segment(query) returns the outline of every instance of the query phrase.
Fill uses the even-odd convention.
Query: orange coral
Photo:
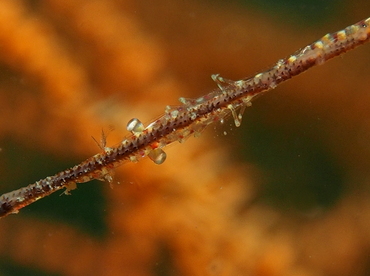
[[[314,70],[285,86],[286,91],[267,97],[257,104],[260,110],[271,109],[271,113],[265,112],[265,126],[286,123],[293,113],[303,117],[315,110],[326,120],[340,123],[341,128],[324,124],[328,131],[322,139],[327,147],[347,169],[350,181],[356,183],[361,196],[347,196],[324,215],[309,219],[286,214],[260,203],[253,203],[254,195],[251,176],[255,169],[232,159],[224,141],[238,142],[228,135],[227,140],[216,138],[212,129],[199,139],[191,139],[183,145],[175,145],[167,149],[168,160],[160,167],[147,160],[124,166],[116,171],[115,179],[121,183],[112,189],[105,183],[103,193],[107,203],[104,217],[107,229],[103,237],[98,238],[66,220],[54,221],[32,211],[0,220],[0,253],[3,259],[10,260],[19,265],[65,275],[151,275],[155,274],[194,275],[361,275],[366,273],[366,265],[362,264],[369,246],[368,206],[365,185],[368,176],[363,137],[369,133],[370,126],[361,119],[367,115],[368,104],[366,93],[368,69],[366,47],[349,57]],[[246,10],[247,17],[239,13],[240,7],[223,8],[188,2],[163,3],[159,0],[151,4],[114,1],[54,1],[36,3],[25,1],[1,1],[0,6],[0,34],[2,74],[15,76],[16,81],[1,83],[0,106],[2,113],[0,120],[1,138],[10,136],[19,143],[62,159],[72,155],[81,160],[99,150],[89,136],[99,135],[100,129],[113,125],[115,130],[109,133],[108,143],[118,142],[125,134],[125,123],[134,116],[146,121],[163,111],[165,104],[176,104],[177,97],[203,94],[215,85],[208,80],[211,72],[237,78],[262,68],[329,31],[334,31],[361,19],[357,18],[330,28],[326,27],[301,39],[295,31],[283,30],[262,14],[254,15]],[[11,172],[15,167],[0,159],[6,170],[4,180],[12,183]],[[51,198],[60,205],[68,199]],[[361,133],[348,131],[354,124]],[[73,212],[79,213],[82,206],[73,206]],[[346,141],[360,141],[350,148]],[[15,187],[5,182],[4,191]],[[341,134],[343,140],[332,143]],[[18,173],[26,168],[17,167]],[[84,197],[83,193],[71,197]]]

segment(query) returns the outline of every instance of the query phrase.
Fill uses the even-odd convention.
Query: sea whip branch
[[[147,156],[157,164],[164,163],[167,154],[162,149],[167,145],[175,141],[184,142],[189,136],[199,134],[207,125],[219,121],[231,113],[236,126],[240,126],[242,117],[245,107],[250,106],[252,99],[274,88],[281,83],[303,72],[316,65],[320,65],[332,58],[340,55],[370,40],[370,17],[340,31],[328,34],[285,59],[281,59],[269,69],[246,79],[235,81],[227,80],[217,75],[212,75],[212,79],[217,83],[218,89],[206,95],[196,99],[180,98],[181,106],[167,106],[163,115],[145,127],[137,118],[128,121],[127,128],[132,134],[124,138],[122,142],[112,147],[104,147],[104,151],[95,155],[79,164],[73,167],[19,189],[0,196],[0,218],[11,214],[41,198],[45,197],[58,190],[66,188],[65,194],[75,188],[77,183],[83,183],[95,179],[101,179],[111,181],[110,171],[125,162],[130,161],[135,162],[142,158]]]

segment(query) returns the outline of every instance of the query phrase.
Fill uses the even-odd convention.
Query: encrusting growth
[[[288,57],[280,60],[271,68],[252,77],[236,81],[227,80],[217,75],[212,75],[212,79],[217,83],[218,89],[202,97],[195,99],[179,98],[181,105],[177,106],[166,106],[164,114],[145,127],[136,117],[127,123],[127,130],[132,133],[116,146],[112,147],[105,147],[103,152],[95,155],[76,166],[36,182],[26,187],[4,194],[0,198],[0,218],[11,214],[43,197],[66,187],[66,193],[75,188],[76,183],[83,183],[95,179],[111,181],[110,171],[128,160],[134,162],[147,156],[158,165],[166,160],[166,154],[162,149],[167,145],[176,141],[182,142],[192,135],[198,136],[207,125],[221,120],[231,113],[236,126],[240,126],[243,113],[246,107],[250,106],[252,99],[274,88],[281,83],[299,74],[316,65],[320,65],[332,58],[348,51],[370,40],[370,18],[368,18],[337,32],[326,35],[317,41],[307,46]]]

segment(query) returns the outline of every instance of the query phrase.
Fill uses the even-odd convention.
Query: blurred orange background
[[[366,45],[295,78],[259,99],[244,114],[242,126],[236,129],[232,120],[210,127],[198,139],[191,138],[183,144],[176,143],[168,147],[166,163],[158,166],[148,160],[123,165],[115,171],[113,189],[106,183],[95,181],[81,185],[69,196],[51,195],[0,221],[0,275],[242,275],[275,276],[368,275],[370,271],[370,205],[369,201],[370,157],[370,47]],[[235,81],[264,69],[329,32],[334,32],[369,16],[370,4],[366,1],[277,1],[235,1],[227,4],[221,1],[186,1],[164,0],[142,1],[108,0],[104,1],[70,0],[31,1],[3,0],[0,4],[0,189],[3,193],[22,187],[72,166],[100,151],[91,136],[99,140],[103,128],[109,146],[116,144],[126,135],[126,124],[134,116],[147,123],[163,112],[166,105],[177,105],[179,97],[195,98],[209,92],[216,87],[209,75],[216,73]]]

